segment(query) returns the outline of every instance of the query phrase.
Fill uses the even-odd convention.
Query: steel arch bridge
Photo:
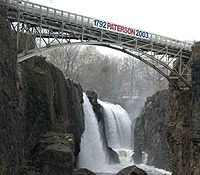
[[[103,46],[121,51],[142,61],[156,70],[166,78],[170,83],[172,85],[180,89],[191,89],[191,72],[190,68],[191,58],[191,51],[192,43],[181,41],[140,30],[127,27],[89,17],[67,12],[49,7],[22,0],[0,0],[1,5],[5,5],[8,11],[7,14],[7,18],[12,28],[16,33],[16,45],[18,53],[18,62],[23,61],[33,56],[38,55],[46,51],[69,44],[77,44],[88,45]],[[139,32],[139,36],[134,32]],[[22,39],[23,44],[20,43]]]

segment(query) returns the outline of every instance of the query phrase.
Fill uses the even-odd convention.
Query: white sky
[[[143,30],[153,33],[181,40],[194,41],[200,41],[200,0],[97,0],[44,0],[29,0],[29,1],[49,6],[70,12],[79,14],[100,19],[107,21],[114,22],[118,24],[124,25]]]

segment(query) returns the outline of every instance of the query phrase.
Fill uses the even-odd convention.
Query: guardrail
[[[85,26],[89,27],[94,28],[93,24],[95,19],[93,18],[64,11],[38,4],[33,3],[28,1],[20,0],[0,0],[1,1],[5,3],[10,7],[16,9],[16,10],[20,10],[26,13],[31,13],[31,14],[45,17],[53,19],[58,21],[71,23],[76,25]],[[182,41],[163,36],[151,33],[149,33],[150,35],[149,39],[146,39],[154,43],[160,44],[172,47],[173,48],[181,49],[191,51],[191,47],[194,43],[190,42]]]
[[[2,1],[6,4],[10,5],[8,6],[15,9],[23,11],[26,13],[30,13],[32,14],[41,16],[54,19],[60,21],[66,22],[70,22],[74,24],[79,24],[79,25],[92,27],[92,26],[94,19],[95,18],[92,18],[81,15],[60,10],[54,8],[33,3],[28,1],[18,0],[0,0]]]

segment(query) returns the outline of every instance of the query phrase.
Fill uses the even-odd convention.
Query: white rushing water
[[[127,112],[119,105],[111,104],[113,103],[104,102],[100,100],[98,100],[98,103],[104,108],[104,112],[105,130],[108,143],[108,146],[114,149],[131,149],[131,121]]]
[[[89,169],[93,171],[99,175],[113,175],[122,169],[128,166],[134,165],[132,158],[133,151],[131,148],[131,121],[126,111],[120,106],[98,100],[98,101],[104,109],[104,114],[105,130],[107,142],[109,147],[113,148],[117,153],[119,157],[120,163],[118,164],[108,164],[106,161],[106,149],[103,143],[102,137],[100,133],[97,119],[90,103],[86,95],[84,93],[84,102],[83,106],[85,119],[85,130],[82,137],[81,142],[81,150],[79,154],[78,163],[78,168],[85,168]],[[144,164],[135,165],[144,170],[150,175],[171,175],[171,173],[164,170],[159,169],[152,166],[148,166]]]
[[[84,101],[83,105],[85,120],[85,130],[82,137],[81,142],[81,150],[79,154],[78,161],[78,166],[81,168],[87,168],[95,172],[101,170],[102,166],[106,164],[106,156],[105,152],[103,148],[103,145],[99,130],[97,119],[90,103],[85,93],[83,95]]]

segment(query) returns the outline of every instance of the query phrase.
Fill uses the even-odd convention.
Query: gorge
[[[109,173],[115,174],[121,169],[133,164],[132,156],[134,148],[134,160],[139,162],[137,166],[145,171],[150,175],[167,175],[171,173],[159,169],[165,169],[172,172],[173,175],[200,175],[200,153],[199,128],[200,124],[199,113],[200,60],[200,44],[196,43],[193,48],[193,57],[191,70],[192,80],[192,90],[181,90],[171,87],[167,90],[163,90],[148,98],[142,111],[138,118],[130,118],[124,109],[118,105],[113,104],[98,100],[94,101],[88,100],[81,85],[73,80],[64,76],[60,70],[48,62],[41,56],[31,58],[21,63],[17,63],[17,54],[16,47],[13,42],[16,38],[7,22],[6,15],[6,9],[0,5],[0,122],[0,174],[5,175],[71,175],[77,167],[88,168],[98,174]],[[141,151],[148,153],[147,165],[142,164]],[[105,73],[110,70],[105,66],[102,72]],[[132,144],[133,132],[135,133],[134,141],[134,145]],[[130,122],[136,121],[135,125]]]

